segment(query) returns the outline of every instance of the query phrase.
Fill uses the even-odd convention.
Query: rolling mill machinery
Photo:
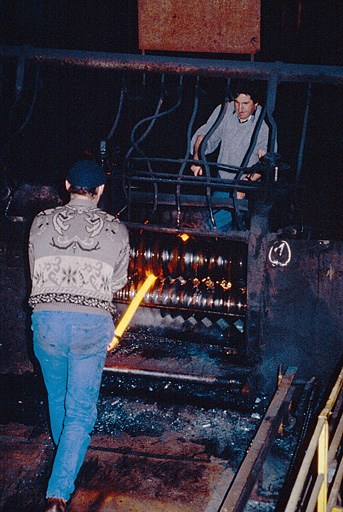
[[[263,285],[268,233],[263,233],[266,219],[264,210],[261,215],[252,215],[252,227],[244,232],[210,232],[183,226],[173,228],[162,223],[158,225],[127,223],[130,231],[131,253],[128,284],[114,297],[117,304],[129,304],[150,273],[158,277],[143,298],[138,323],[148,324],[153,319],[147,332],[140,330],[140,337],[152,339],[151,327],[160,332],[161,339],[155,339],[155,347],[150,349],[151,363],[147,363],[146,350],[135,360],[139,367],[131,368],[132,375],[139,375],[163,377],[159,360],[164,336],[174,339],[172,352],[169,349],[169,364],[164,368],[165,378],[203,383],[226,384],[243,387],[249,371],[259,362],[262,325]],[[170,361],[174,353],[175,360],[182,359],[177,348],[181,342],[175,343],[180,337],[193,354],[192,345],[197,344],[201,360],[212,346],[212,353],[221,354],[220,370],[209,367],[204,370],[204,362],[188,364],[190,373],[187,379],[187,365],[183,363],[174,370],[175,362]],[[115,367],[117,357],[126,369],[133,354],[132,340],[128,339],[129,357],[121,359],[121,347],[125,340],[125,335],[118,348],[108,358],[106,367]],[[277,257],[285,258],[282,247],[274,250]],[[162,325],[167,327],[168,335],[165,329],[159,329]],[[196,208],[194,201],[190,208]],[[169,214],[173,217],[173,208]],[[136,347],[139,352],[143,349]]]
[[[208,160],[201,148],[201,162],[205,171],[202,177],[194,177],[186,170],[192,162],[190,154],[190,139],[197,106],[197,98],[188,131],[188,138],[185,158],[178,160],[147,157],[139,145],[151,129],[158,115],[139,121],[139,125],[147,122],[148,128],[139,139],[135,138],[136,126],[131,133],[132,145],[125,157],[119,185],[117,176],[110,176],[114,203],[118,196],[118,188],[123,187],[125,219],[130,233],[131,253],[128,284],[113,297],[121,312],[130,303],[148,276],[152,274],[157,277],[143,298],[138,316],[132,323],[140,326],[139,335],[133,335],[131,328],[119,345],[107,358],[106,371],[136,379],[158,379],[166,389],[176,382],[226,389],[230,397],[255,386],[258,379],[264,323],[266,265],[268,258],[271,266],[286,267],[290,260],[290,248],[287,242],[278,240],[275,231],[278,208],[290,194],[291,186],[283,179],[288,168],[277,153],[269,152],[252,169],[245,166],[254,148],[262,121],[266,120],[270,127],[269,147],[275,147],[276,127],[273,117],[276,91],[276,84],[272,82],[269,86],[266,105],[258,123],[242,166],[238,168],[224,166],[236,175],[231,181],[214,178],[218,165]],[[232,212],[234,227],[227,231],[219,231],[216,227],[213,212],[222,208]],[[242,181],[242,177],[248,172],[261,174],[260,182]],[[237,190],[245,192],[245,199],[237,199]],[[155,171],[170,166],[174,167],[172,172]],[[211,133],[222,119],[220,114]]]
[[[299,366],[299,373],[307,379],[315,373],[328,376],[341,357],[343,315],[341,306],[343,261],[342,241],[324,236],[308,236],[301,223],[289,218],[295,189],[299,190],[306,133],[311,120],[309,102],[311,94],[321,99],[327,90],[339,90],[343,82],[342,69],[332,66],[305,66],[279,63],[238,62],[222,60],[181,58],[8,47],[1,50],[3,59],[18,59],[19,64],[39,62],[40,66],[61,64],[63,83],[84,83],[90,69],[100,73],[111,91],[114,82],[120,93],[118,114],[106,140],[100,143],[100,156],[109,178],[108,211],[117,214],[120,203],[119,217],[127,224],[131,239],[131,256],[128,285],[113,298],[122,314],[150,272],[157,276],[154,284],[146,294],[134,319],[115,351],[108,356],[106,366],[107,371],[132,379],[155,378],[166,387],[177,381],[197,385],[222,386],[241,391],[248,379],[260,381],[271,378],[274,384],[279,366]],[[211,89],[217,80],[222,82],[234,78],[254,80],[266,83],[266,99],[262,116],[270,127],[270,149],[276,136],[274,113],[277,109],[278,140],[282,156],[290,138],[293,143],[299,133],[290,169],[279,155],[269,151],[255,170],[263,177],[258,182],[242,181],[247,164],[229,170],[235,173],[235,179],[223,181],[216,178],[216,164],[202,155],[203,176],[194,178],[189,170],[191,164],[190,145],[203,80]],[[151,82],[155,95],[153,101],[142,96],[139,110],[133,101],[124,112],[128,86],[125,82],[120,92],[120,78],[127,76],[134,83]],[[287,131],[293,116],[283,114],[282,106],[300,90],[303,96],[301,100],[303,120],[299,120],[295,136]],[[215,209],[227,209],[234,213],[235,228],[225,232],[207,227]],[[159,120],[168,118],[173,126],[173,142],[168,131],[163,148],[158,138],[152,156],[145,143],[152,131],[157,138],[160,130]],[[115,156],[111,142],[114,132],[119,145],[125,147],[130,144],[120,164],[114,163]],[[246,192],[245,200],[237,200],[236,190]],[[174,90],[167,100],[165,91],[171,82]],[[181,92],[190,85],[192,92],[184,99]],[[183,139],[183,157],[176,158]],[[162,96],[155,98],[158,86]],[[166,151],[174,142],[170,156]],[[212,95],[218,104],[217,90]],[[77,113],[81,116],[86,112],[84,108]]]
[[[299,182],[309,106],[308,100],[305,110],[295,179],[289,179],[295,173],[279,154],[270,151],[252,168],[247,171],[246,164],[256,141],[260,124],[264,118],[270,129],[269,148],[273,148],[276,137],[276,124],[273,117],[279,80],[274,74],[268,79],[265,106],[241,168],[227,167],[236,174],[233,180],[216,179],[217,164],[208,160],[200,148],[203,176],[192,177],[188,167],[193,163],[190,153],[190,143],[195,115],[193,111],[187,133],[187,148],[183,159],[149,158],[140,145],[160,114],[140,120],[137,125],[147,124],[149,128],[138,138],[135,126],[131,135],[131,146],[123,161],[123,172],[120,179],[124,192],[124,217],[131,235],[131,256],[128,285],[113,298],[118,305],[128,305],[148,275],[153,273],[157,278],[141,302],[140,313],[133,321],[142,327],[137,336],[130,330],[107,360],[106,369],[115,374],[136,379],[157,379],[163,389],[172,387],[171,382],[185,382],[192,393],[198,393],[191,386],[208,385],[214,389],[226,389],[230,400],[235,395],[252,388],[269,392],[275,389],[276,376],[281,367],[296,366],[304,379],[314,376],[325,382],[341,357],[341,307],[332,297],[340,295],[341,243],[309,236],[304,232],[294,211],[294,194]],[[232,212],[235,227],[227,231],[216,230],[213,212],[223,208]],[[241,181],[246,172],[256,172],[263,177],[257,182]],[[118,176],[111,175],[112,187],[117,200],[118,190]],[[246,192],[243,200],[237,200],[236,190]],[[307,91],[308,98],[311,90],[310,84]],[[219,116],[213,130],[221,120]],[[196,111],[197,96],[194,105]]]

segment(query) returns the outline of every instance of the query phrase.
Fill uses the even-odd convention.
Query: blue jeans
[[[213,215],[216,225],[216,230],[221,231],[227,231],[232,229],[233,225],[233,219],[232,215],[230,211],[223,209],[218,210],[214,210]],[[213,191],[213,197],[228,197],[229,194],[221,191]],[[214,227],[210,217],[207,222],[209,229],[213,229]]]
[[[68,500],[74,489],[74,483],[84,459],[90,440],[90,435],[97,417],[97,403],[101,382],[102,373],[107,353],[106,349],[114,334],[114,327],[112,319],[104,315],[56,311],[40,311],[32,313],[32,325],[35,354],[40,363],[48,395],[51,430],[54,442],[57,447],[56,454],[46,496]]]
[[[218,210],[214,210],[213,215],[216,225],[216,230],[219,231],[228,231],[232,229],[233,227],[233,222],[232,224],[233,219],[232,214],[227,210],[222,209]],[[208,222],[209,229],[213,229],[214,227],[210,217],[209,217]]]

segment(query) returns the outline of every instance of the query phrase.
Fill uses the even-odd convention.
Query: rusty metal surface
[[[213,491],[213,487],[218,481],[226,468],[220,461],[210,460],[204,453],[204,446],[188,443],[181,443],[171,437],[167,445],[159,439],[141,437],[134,439],[125,436],[121,439],[110,439],[104,436],[95,436],[78,480],[78,488],[68,508],[70,512],[87,512],[90,508],[97,511],[138,512],[167,510],[171,512],[199,512],[204,511]],[[232,476],[232,472],[227,471],[226,476]]]
[[[200,386],[207,387],[207,400],[212,396],[218,395],[217,403],[224,403],[231,394],[235,394],[235,399],[239,396],[241,401],[247,401],[247,397],[241,397],[240,393],[251,373],[252,369],[240,360],[238,354],[239,350],[226,334],[222,334],[223,346],[210,344],[214,341],[218,344],[219,330],[217,330],[217,339],[211,338],[211,329],[207,324],[207,328],[204,324],[202,334],[199,329],[191,341],[191,334],[184,336],[182,341],[180,330],[170,331],[168,337],[162,329],[140,326],[126,332],[116,349],[107,356],[105,370],[119,387],[120,377],[130,378],[143,386],[143,380],[147,382],[146,387],[160,389],[169,394],[180,388],[184,396],[193,395],[193,399],[201,395]],[[159,321],[164,322],[161,316]],[[195,391],[199,385],[198,393]],[[155,321],[158,316],[154,315]]]
[[[228,237],[226,232],[219,232],[201,230],[193,228],[182,226],[181,230],[178,228],[158,226],[158,231],[161,233],[165,233],[179,235],[181,231],[186,234],[192,235],[205,236],[209,239],[213,238],[218,239],[227,239]],[[237,231],[230,234],[230,240],[239,241],[248,241],[248,232],[241,232]],[[156,231],[157,227],[156,225],[139,225],[136,223],[131,222],[126,223],[129,229],[137,229],[141,227],[148,231]]]
[[[37,436],[35,427],[14,423],[6,425],[0,425],[0,510],[5,512],[24,511],[43,511],[44,497],[43,493],[51,467],[53,448],[52,442],[46,429]]]
[[[173,512],[217,512],[260,422],[261,417],[269,404],[261,397],[253,402],[250,408],[244,412],[220,407],[213,408],[196,406],[184,402],[177,404],[161,400],[155,401],[148,398],[124,397],[103,386],[98,405],[99,414],[92,436],[92,440],[76,482],[76,490],[67,508],[68,512],[129,512],[159,512],[166,510]],[[30,424],[12,423],[0,424],[0,483],[1,487],[0,512],[43,512],[44,496],[54,454],[54,448],[48,429],[46,415]],[[278,440],[279,455],[270,470],[275,472],[274,482],[281,478],[288,466],[290,456],[289,437],[285,436],[281,454],[282,438]],[[28,400],[28,396],[18,394],[12,408]],[[43,397],[37,392],[33,394],[39,402]],[[9,382],[3,389],[8,392]],[[270,501],[275,500],[275,493]]]
[[[94,435],[76,483],[76,490],[68,507],[68,512],[85,512],[91,510],[98,512],[125,512],[129,510],[136,512],[146,511],[157,512],[164,510],[179,512],[199,512],[204,511],[214,492],[214,486],[223,479],[227,482],[232,478],[234,472],[226,467],[225,461],[208,456],[204,445],[183,441],[177,436],[168,433],[164,438],[145,436],[132,437],[128,435],[113,437],[106,435]],[[35,437],[35,428],[14,424],[0,427],[0,445],[1,449],[0,462],[1,473],[0,478],[1,491],[0,508],[1,512],[28,511],[43,512],[45,490],[50,473],[54,450],[47,428]]]
[[[343,83],[343,68],[339,66],[288,64],[280,62],[271,63],[259,62],[244,62],[224,60],[187,58],[181,57],[167,57],[144,55],[106,53],[98,52],[86,52],[73,50],[46,49],[29,47],[1,46],[0,51],[0,56],[11,58],[22,58],[42,63],[58,63],[65,65],[124,71],[129,70],[143,72],[165,73],[198,76],[215,77],[235,77],[268,80],[274,77],[280,82],[329,83],[338,85]]]
[[[288,264],[281,258],[272,264],[273,258],[269,255],[266,262],[266,276],[263,294],[265,301],[262,315],[264,344],[262,349],[263,367],[282,360],[284,365],[290,365],[292,361],[297,361],[299,374],[307,378],[314,375],[323,382],[327,381],[341,358],[343,338],[342,332],[343,314],[341,297],[343,296],[343,250],[342,243],[328,240],[311,240],[307,241],[282,239],[288,243],[290,250],[290,256]],[[277,240],[269,240],[267,255]]]
[[[267,410],[259,428],[249,448],[246,456],[236,475],[234,480],[222,505],[218,512],[240,512],[244,509],[271,445],[277,434],[280,425],[286,412],[292,397],[294,391],[291,387],[297,369],[292,369],[284,375],[280,384]]]
[[[139,512],[149,510],[153,512],[164,510],[179,512],[215,512],[223,498],[227,485],[232,479],[259,422],[259,413],[266,404],[258,403],[245,413],[239,413],[221,408],[211,409],[192,406],[185,403],[179,405],[142,399],[123,397],[103,388],[98,405],[99,415],[87,454],[76,482],[76,490],[68,506],[68,512],[80,512],[92,510],[96,512]],[[0,483],[1,487],[0,512],[42,512],[44,504],[44,496],[54,454],[54,449],[45,417],[28,426],[21,423],[7,423],[0,426]],[[20,402],[25,401],[28,397],[17,395]],[[13,408],[21,405],[14,402]],[[42,398],[38,392],[37,401]]]
[[[157,3],[153,0],[138,0],[139,39],[139,49],[177,51],[255,54],[260,48],[260,0],[210,0],[203,2],[192,0],[185,2],[181,0],[169,0]]]

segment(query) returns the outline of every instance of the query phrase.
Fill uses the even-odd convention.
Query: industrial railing
[[[179,92],[181,90],[182,78],[188,76],[199,77],[240,78],[265,81],[267,92],[263,114],[268,122],[270,130],[269,151],[274,152],[276,136],[276,123],[273,117],[279,84],[283,82],[308,83],[307,96],[296,173],[295,184],[299,185],[308,119],[312,84],[343,85],[343,66],[306,65],[282,63],[250,62],[165,56],[93,52],[13,46],[0,46],[0,59],[13,60],[17,63],[15,94],[17,100],[22,91],[24,80],[24,69],[27,62],[35,62],[39,64],[59,64],[65,67],[77,67],[107,70],[128,71],[161,75],[162,81],[165,74],[180,76]],[[189,124],[188,147],[184,158],[174,161],[180,166],[176,175],[176,188],[175,199],[179,223],[181,204],[181,184],[202,186],[206,203],[212,218],[212,207],[218,207],[211,193],[218,185],[214,179],[210,179],[209,163],[205,160],[201,159],[206,171],[202,181],[199,177],[191,183],[191,178],[183,175],[186,164],[192,163],[189,156],[191,130],[196,110],[197,98],[195,99],[193,116]],[[153,208],[156,208],[158,184],[166,181],[170,182],[170,176],[150,172],[150,175],[137,177],[132,172],[129,179],[152,181],[154,188]],[[144,136],[150,131],[152,125],[156,119],[166,115],[167,111],[157,113],[157,108],[155,114],[139,122],[132,131],[132,146],[126,155],[130,157],[131,164],[135,161],[132,154],[143,136],[136,140],[133,136],[137,126],[141,126],[143,121],[149,120],[149,124]],[[238,180],[241,191],[258,190],[259,185],[240,180],[241,174],[237,173],[237,179],[231,183],[219,182],[231,192],[238,189]],[[123,103],[126,88],[124,78],[121,92],[117,116],[110,132],[105,140],[100,141],[100,154],[106,153],[106,143],[112,136],[117,126]],[[239,221],[242,208],[242,200],[239,205],[233,194],[233,200],[225,203],[227,207],[236,210],[237,221],[242,230],[243,223]],[[146,158],[140,154],[140,159],[152,164],[153,158]],[[173,111],[180,105],[181,97],[169,112]],[[237,172],[242,172],[242,168],[236,168]],[[28,123],[26,119],[21,128]],[[165,159],[157,159],[165,163]]]
[[[317,510],[317,512],[334,512],[343,511],[343,508],[337,505],[340,495],[340,491],[343,475],[343,459],[340,453],[342,444],[343,430],[342,398],[343,376],[343,368],[342,368],[325,406],[319,415],[316,427],[311,439],[286,506],[285,512],[305,511],[310,512]]]

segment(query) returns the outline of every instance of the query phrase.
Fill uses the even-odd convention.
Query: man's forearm
[[[194,145],[194,155],[193,155],[195,160],[198,160],[199,158],[199,149],[201,144],[204,139],[204,136],[200,135],[199,135],[196,140],[196,141]]]

